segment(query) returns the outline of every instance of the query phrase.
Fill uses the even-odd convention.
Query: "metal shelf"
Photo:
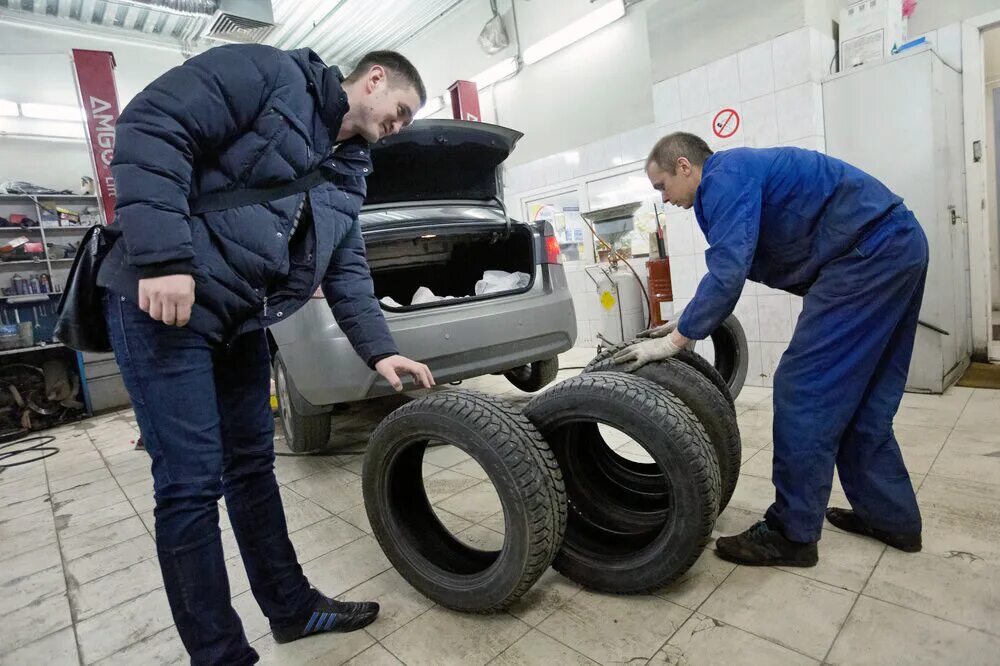
[[[47,263],[45,259],[31,259],[29,260],[24,260],[6,261],[0,262],[0,268],[11,266],[16,266],[29,264],[45,266]]]
[[[48,297],[55,296],[61,296],[63,292],[61,290],[56,292],[35,293],[23,294],[0,295],[0,301],[10,301],[12,305],[21,303],[42,302]]]
[[[87,195],[44,194],[33,195],[11,194],[0,194],[0,203],[29,203],[33,204],[39,201],[46,202],[50,201],[61,202],[71,202],[73,201],[96,204],[98,200],[97,196]]]
[[[4,350],[0,351],[0,356],[10,355],[43,350],[45,349],[62,348],[66,347],[61,343],[49,343],[47,344],[8,350]]]

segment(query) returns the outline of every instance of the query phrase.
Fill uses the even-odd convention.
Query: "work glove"
[[[677,329],[677,320],[673,320],[662,325],[650,328],[638,333],[636,337],[641,338],[661,338],[665,337]]]
[[[675,345],[669,336],[650,339],[634,343],[617,353],[614,357],[615,363],[626,366],[622,369],[630,373],[634,372],[646,364],[670,358],[678,354],[682,348]]]

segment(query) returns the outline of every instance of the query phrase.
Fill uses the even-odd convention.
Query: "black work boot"
[[[330,632],[351,632],[362,628],[372,623],[377,617],[380,607],[376,602],[343,602],[331,599],[321,595],[312,611],[303,616],[299,621],[281,625],[271,624],[272,634],[276,643],[287,643],[309,635]]]
[[[716,552],[723,559],[740,564],[756,566],[786,566],[811,567],[817,565],[818,557],[816,543],[801,543],[790,541],[779,531],[768,526],[767,522],[762,520],[743,533],[735,536],[718,538],[716,542]]]
[[[890,546],[906,552],[919,552],[922,548],[921,533],[897,533],[886,531],[871,527],[862,521],[853,510],[836,508],[829,508],[826,512],[826,518],[833,525],[842,530],[875,538]]]

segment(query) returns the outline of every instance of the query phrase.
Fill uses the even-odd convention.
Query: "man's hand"
[[[435,384],[434,379],[428,366],[411,360],[400,355],[395,355],[381,360],[375,364],[375,370],[388,381],[397,392],[402,390],[403,386],[399,374],[409,374],[422,388],[432,388]]]
[[[665,337],[677,329],[677,319],[666,323],[662,325],[650,328],[638,333],[636,337],[641,338],[660,338]]]
[[[624,370],[630,373],[634,372],[646,364],[670,358],[678,354],[689,341],[676,331],[666,337],[654,338],[635,343],[617,353],[613,358],[616,363],[625,365]]]
[[[189,322],[193,305],[195,301],[195,283],[192,275],[178,274],[152,278],[140,279],[138,284],[139,290],[139,307],[154,319],[169,325],[184,326]]]

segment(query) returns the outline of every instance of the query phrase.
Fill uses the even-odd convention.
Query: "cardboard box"
[[[902,14],[902,0],[859,0],[847,4],[840,12],[840,70],[844,71],[867,63],[881,61],[890,55],[894,47],[902,45],[906,40],[906,20]]]

